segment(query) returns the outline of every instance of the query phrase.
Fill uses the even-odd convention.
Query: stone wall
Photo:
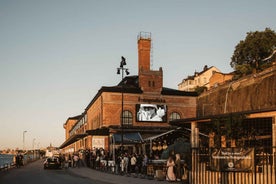
[[[253,74],[217,87],[205,92],[198,97],[197,102],[197,116],[200,117],[211,115],[215,115],[219,114],[236,112],[253,111],[259,111],[271,109],[276,109],[276,65],[273,65],[272,67],[262,72],[257,74]]]

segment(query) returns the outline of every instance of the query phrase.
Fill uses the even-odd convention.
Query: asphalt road
[[[39,160],[34,162],[20,168],[14,168],[7,171],[1,171],[0,174],[0,184],[109,184],[106,182],[101,181],[97,180],[94,180],[90,178],[75,174],[66,169],[52,170],[44,170],[43,165],[43,160]]]

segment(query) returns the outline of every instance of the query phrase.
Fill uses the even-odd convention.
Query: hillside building
[[[195,72],[193,76],[188,76],[187,78],[183,79],[181,83],[178,84],[178,90],[185,91],[196,91],[194,90],[198,87],[206,87],[206,89],[209,89],[210,87],[210,83],[209,85],[210,79],[214,73],[215,72],[219,72],[220,74],[220,70],[217,68],[213,66],[209,67],[206,64],[203,69],[203,71],[199,72]]]

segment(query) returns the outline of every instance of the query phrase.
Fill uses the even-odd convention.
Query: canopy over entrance
[[[123,136],[123,143],[126,144],[133,144],[142,143],[143,141],[143,140],[139,132],[136,132],[132,133],[124,133]],[[112,135],[113,144],[121,144],[122,142],[122,135],[119,133],[117,133]]]
[[[146,138],[145,141],[146,142],[148,142],[154,140],[158,138],[162,138],[162,137],[174,132],[178,129],[181,129],[179,128],[175,129],[174,129],[161,134],[155,135],[151,137]]]
[[[68,139],[59,147],[60,149],[64,148],[69,145],[77,141],[78,140],[83,138],[87,136],[86,132],[85,134],[75,134],[73,135]]]

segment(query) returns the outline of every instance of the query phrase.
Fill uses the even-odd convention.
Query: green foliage
[[[246,37],[245,40],[241,40],[237,46],[236,44],[235,50],[232,56],[230,64],[232,68],[236,71],[237,75],[241,76],[253,73],[257,71],[261,71],[266,68],[270,66],[270,65],[269,61],[264,61],[264,59],[271,55],[276,46],[276,35],[275,31],[274,31],[269,28],[267,28],[263,31],[248,32]]]
[[[244,64],[242,65],[237,65],[236,67],[236,71],[238,71],[242,74],[247,75],[251,73],[253,69],[253,67],[249,64]]]

